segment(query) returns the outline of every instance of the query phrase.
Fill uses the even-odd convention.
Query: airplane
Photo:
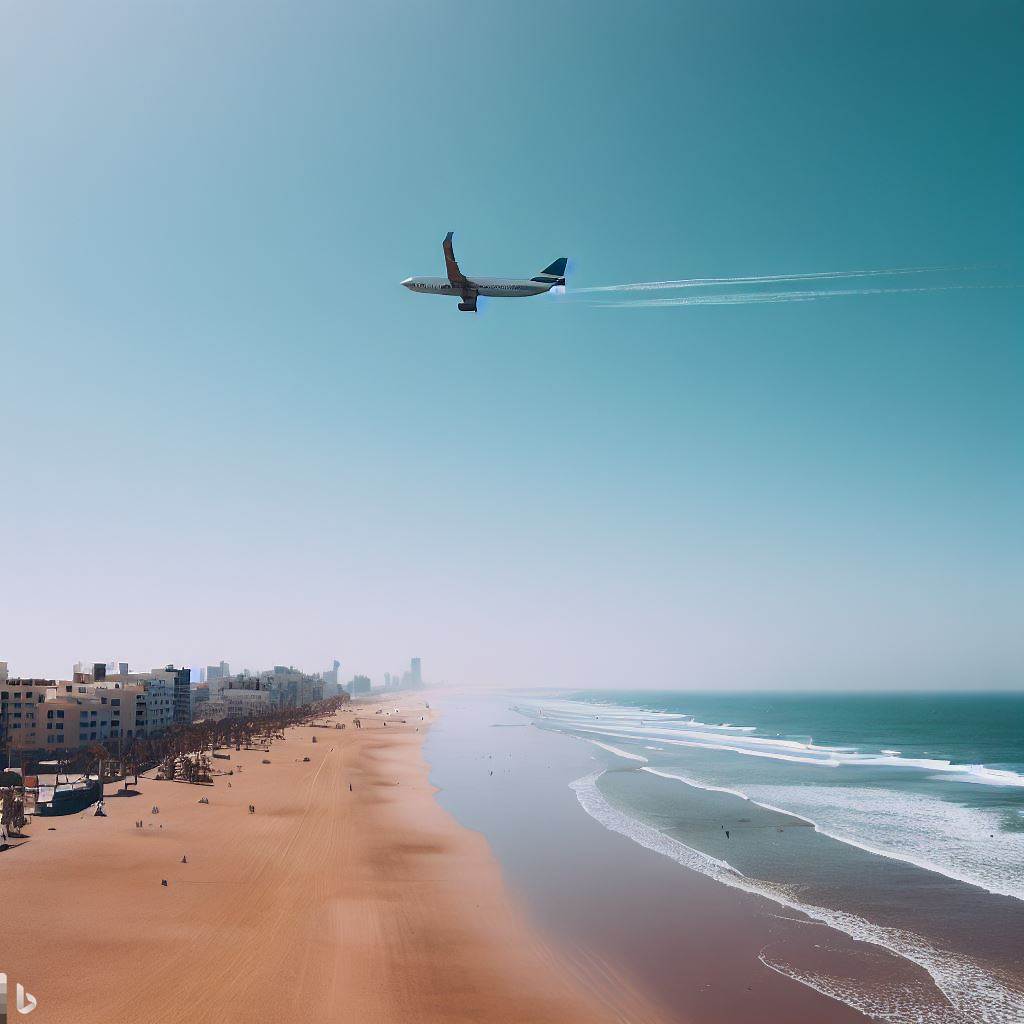
[[[400,284],[415,293],[421,293],[460,297],[458,309],[464,312],[477,312],[477,296],[510,297],[520,297],[541,294],[556,286],[565,286],[566,257],[559,258],[531,279],[489,278],[478,277],[468,278],[462,273],[455,259],[452,242],[453,232],[449,231],[442,242],[448,278],[409,277]]]

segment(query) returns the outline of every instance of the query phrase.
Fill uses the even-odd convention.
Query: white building
[[[323,680],[289,666],[275,666],[273,670],[264,671],[259,674],[259,684],[261,689],[271,689],[277,704],[286,707],[301,707],[322,700],[324,692]]]
[[[267,713],[273,705],[271,698],[272,694],[267,690],[241,689],[222,689],[219,693],[218,702],[223,703],[229,716],[247,717]]]
[[[175,672],[158,669],[147,672],[136,672],[109,674],[103,682],[110,684],[129,684],[144,687],[144,736],[152,736],[169,727],[174,720]]]

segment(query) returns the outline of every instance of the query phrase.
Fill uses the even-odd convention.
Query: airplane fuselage
[[[541,294],[550,291],[554,286],[564,287],[567,258],[561,257],[531,279],[469,277],[462,272],[455,258],[452,240],[454,232],[448,232],[442,244],[447,273],[447,277],[410,277],[400,283],[412,293],[432,294],[459,298],[458,310],[464,312],[477,312],[478,297],[523,297]]]
[[[537,295],[550,290],[554,283],[550,284],[526,280],[474,277],[470,278],[478,295],[493,297],[513,297]],[[461,296],[462,291],[452,285],[448,278],[432,277],[411,277],[401,282],[403,286],[413,292],[449,296]]]

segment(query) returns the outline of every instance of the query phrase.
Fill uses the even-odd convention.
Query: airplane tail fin
[[[561,257],[548,266],[538,275],[531,280],[535,282],[549,284],[553,286],[558,285],[563,286],[566,284],[565,277],[566,266],[568,261],[566,257]]]

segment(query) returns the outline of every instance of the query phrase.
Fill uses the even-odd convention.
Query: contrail
[[[839,271],[775,275],[761,275],[684,279],[617,284],[573,289],[572,294],[603,292],[619,292],[678,289],[703,287],[727,284],[769,284],[847,279],[971,270],[977,268],[959,266],[955,267],[912,267]]]
[[[663,308],[679,306],[731,305],[794,302],[809,302],[825,298],[890,294],[900,294],[962,290],[1023,288],[1024,284],[985,285],[981,284],[952,284],[944,285],[917,287],[803,290],[769,292],[747,292],[630,300],[618,302],[594,303],[598,308]]]

